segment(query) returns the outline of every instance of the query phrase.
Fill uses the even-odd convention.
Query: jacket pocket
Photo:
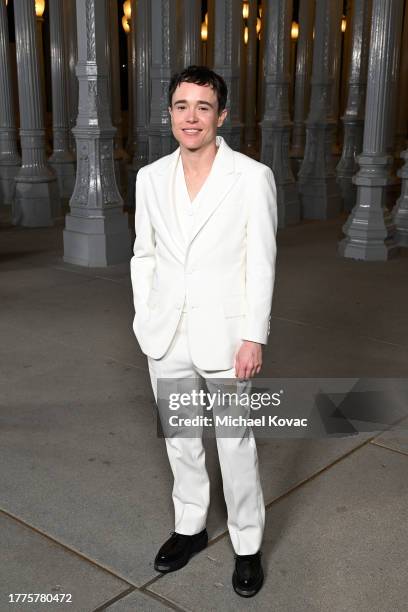
[[[246,315],[246,307],[245,298],[242,296],[232,296],[223,300],[223,308],[224,314],[226,318],[242,316]]]

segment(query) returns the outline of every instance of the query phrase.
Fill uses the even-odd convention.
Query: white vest
[[[200,206],[205,206],[205,201],[203,201],[203,195],[205,195],[205,187],[211,174],[217,155],[213,162],[211,170],[200,190],[191,202],[185,178],[181,154],[179,154],[174,174],[173,187],[173,204],[175,207],[175,215],[184,252],[186,251],[188,246],[198,210]],[[187,295],[183,307],[183,313],[188,312]]]

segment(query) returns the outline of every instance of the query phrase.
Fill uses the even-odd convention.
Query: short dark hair
[[[172,107],[172,99],[175,89],[183,82],[187,82],[199,85],[208,85],[212,87],[217,95],[218,103],[218,115],[225,109],[228,95],[228,88],[223,78],[212,70],[205,66],[191,65],[182,71],[173,75],[170,81],[168,93],[169,106]]]

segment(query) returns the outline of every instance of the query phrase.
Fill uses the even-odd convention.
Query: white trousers
[[[228,515],[228,529],[235,553],[239,555],[255,554],[260,548],[262,540],[265,520],[265,507],[259,474],[256,445],[252,430],[247,428],[245,437],[221,437],[217,435],[216,441],[223,482],[223,489]],[[210,485],[205,463],[205,452],[201,435],[193,438],[181,437],[165,437],[168,456],[174,479],[174,483],[172,495],[175,513],[175,531],[182,534],[191,535],[198,533],[205,528],[210,499]],[[157,402],[157,379],[175,378],[180,379],[197,379],[192,383],[198,392],[201,387],[201,379],[204,378],[209,392],[220,387],[212,385],[211,378],[235,378],[235,370],[219,371],[205,371],[198,368],[192,362],[188,341],[188,313],[182,315],[176,334],[166,354],[160,359],[147,358],[153,391]]]

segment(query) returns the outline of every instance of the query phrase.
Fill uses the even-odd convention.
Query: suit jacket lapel
[[[239,177],[241,173],[235,171],[233,151],[221,136],[216,136],[219,148],[209,176],[199,196],[200,200],[190,239],[187,246],[187,250],[194,239],[225,198]],[[152,181],[161,215],[168,234],[174,246],[174,253],[180,261],[184,261],[186,254],[185,245],[180,238],[175,212],[175,208],[173,188],[176,166],[180,153],[180,146],[175,151],[165,158],[162,163],[157,169]]]
[[[217,153],[209,176],[199,196],[200,200],[191,235],[189,245],[203,227],[225,198],[239,177],[241,173],[235,172],[234,158],[233,151],[221,136],[217,136],[217,144],[219,148]]]
[[[174,254],[180,261],[184,262],[185,256],[185,246],[179,234],[175,213],[175,208],[173,188],[173,183],[175,176],[176,167],[180,152],[180,146],[177,149],[163,160],[163,164],[157,169],[155,175],[152,180],[156,194],[156,198],[166,232],[173,244],[173,250]]]

